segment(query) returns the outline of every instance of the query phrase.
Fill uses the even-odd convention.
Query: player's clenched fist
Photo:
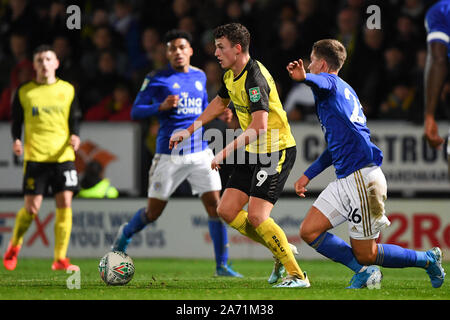
[[[305,71],[302,59],[297,60],[299,61],[294,61],[290,63],[286,67],[290,77],[294,80],[297,81],[301,81],[305,80],[306,76],[306,71]]]
[[[162,111],[166,111],[171,109],[177,107],[179,100],[179,96],[177,95],[168,95],[164,101],[163,101],[159,107],[159,110]]]

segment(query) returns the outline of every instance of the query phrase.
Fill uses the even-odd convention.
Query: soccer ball
[[[108,285],[124,285],[131,281],[133,277],[135,270],[134,264],[130,256],[123,252],[113,251],[114,252],[109,252],[104,256],[101,259],[98,267],[101,279]]]
[[[381,281],[383,277],[383,276],[381,272],[373,272],[369,277],[366,282],[366,287],[369,289],[381,289]]]

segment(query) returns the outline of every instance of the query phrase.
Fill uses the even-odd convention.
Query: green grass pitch
[[[284,289],[274,288],[266,282],[274,262],[267,260],[233,260],[233,267],[245,276],[241,279],[218,277],[213,277],[215,264],[212,260],[202,259],[134,259],[136,272],[130,284],[119,287],[107,286],[101,280],[97,268],[99,259],[73,259],[72,262],[80,266],[80,288],[68,289],[68,282],[76,287],[76,282],[70,280],[71,274],[60,271],[51,271],[51,259],[29,259],[21,258],[15,271],[8,271],[1,267],[0,272],[0,300],[183,300],[417,300],[450,300],[450,285],[449,280],[439,289],[432,288],[428,277],[425,271],[417,268],[399,269],[381,268],[384,276],[381,290],[373,289],[351,290],[345,289],[352,275],[351,271],[336,263],[324,260],[310,261],[299,261],[301,268],[307,272],[311,282],[311,287],[307,289]],[[446,262],[444,268],[450,271],[450,263]]]

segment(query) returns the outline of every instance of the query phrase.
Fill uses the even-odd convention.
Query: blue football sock
[[[123,234],[124,234],[126,238],[130,238],[136,233],[140,231],[146,226],[150,223],[150,222],[147,217],[146,212],[146,208],[142,208],[137,211],[133,217],[124,228],[123,230]]]
[[[352,270],[357,273],[365,266],[359,264],[354,255],[351,247],[345,241],[338,237],[328,232],[324,232],[316,238],[313,242],[308,244],[315,249],[319,253],[332,260],[340,263],[346,266]]]
[[[384,267],[394,268],[415,267],[425,267],[428,261],[427,257],[425,252],[422,252],[403,248],[397,245],[389,244],[378,244],[377,247],[378,250],[375,264],[380,265]]]
[[[208,225],[211,238],[213,243],[216,261],[216,265],[219,266],[223,264],[226,265],[228,260],[228,240],[226,226],[219,218],[212,218],[210,217],[208,221]]]

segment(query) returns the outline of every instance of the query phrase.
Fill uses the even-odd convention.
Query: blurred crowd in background
[[[291,121],[316,121],[312,93],[306,86],[291,82],[285,68],[288,62],[302,57],[307,67],[312,44],[316,41],[325,38],[337,38],[347,47],[348,58],[340,74],[357,92],[368,119],[405,120],[420,124],[423,119],[423,74],[426,58],[426,37],[424,18],[427,8],[437,1],[405,0],[366,1],[362,0],[186,0],[70,0],[66,1],[38,0],[0,0],[0,121],[10,120],[10,106],[16,89],[22,82],[32,79],[33,73],[31,52],[37,46],[44,43],[52,45],[60,60],[59,77],[76,85],[84,120],[130,121],[130,108],[146,74],[166,66],[165,44],[161,42],[165,32],[173,28],[184,29],[193,35],[194,55],[190,63],[206,71],[209,99],[213,98],[221,84],[222,71],[214,56],[213,28],[223,23],[240,22],[251,31],[251,56],[262,62],[269,70],[276,81],[281,99]],[[81,9],[81,30],[68,30],[66,23],[69,16],[65,9],[74,3]],[[369,15],[366,10],[373,3],[381,8],[381,29],[367,30],[366,22]],[[450,83],[446,82],[440,102],[447,106],[450,102]],[[439,108],[437,119],[446,119],[445,108]]]

